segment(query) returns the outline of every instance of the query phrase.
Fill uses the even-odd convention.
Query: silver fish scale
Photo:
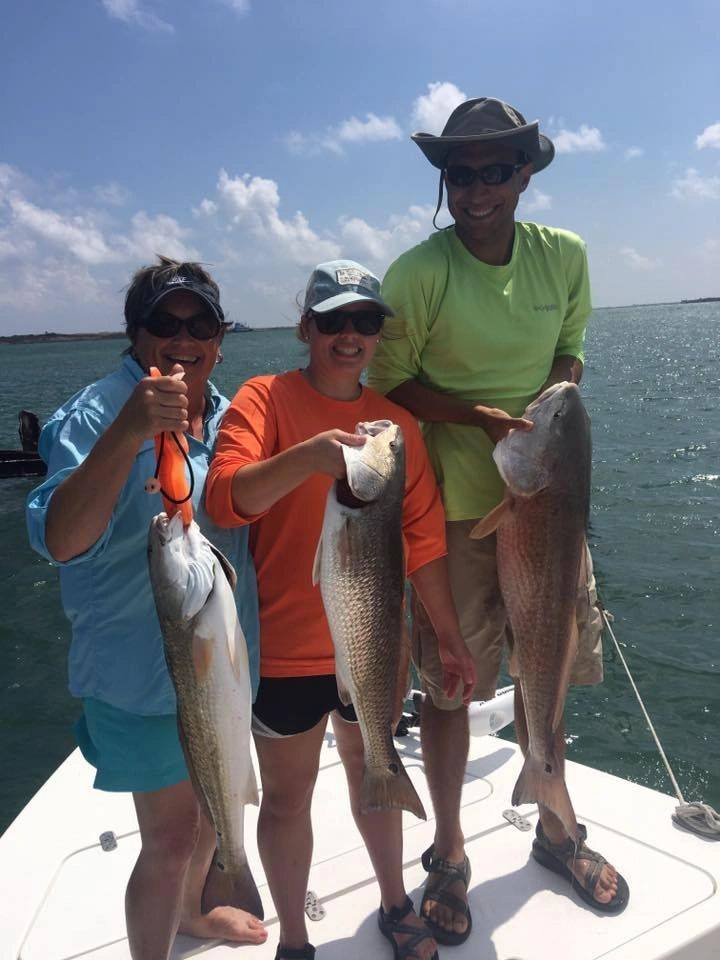
[[[218,833],[218,859],[229,873],[236,873],[247,862],[243,846],[242,798],[235,797],[229,787],[235,779],[233,751],[222,750],[214,731],[220,728],[219,718],[223,711],[222,693],[209,677],[204,683],[197,679],[192,654],[195,619],[188,623],[162,622],[166,660],[178,697],[178,723],[187,756],[188,768],[198,796],[205,796],[212,820]]]

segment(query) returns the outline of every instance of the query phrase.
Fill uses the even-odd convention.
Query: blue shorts
[[[97,771],[93,787],[102,790],[116,792],[151,792],[179,783],[189,776],[178,734],[176,714],[145,716],[127,712],[102,701],[86,697],[83,701],[83,714],[75,725],[75,734],[83,756]]]

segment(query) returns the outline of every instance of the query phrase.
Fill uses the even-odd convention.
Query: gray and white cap
[[[319,264],[312,273],[306,289],[303,312],[313,311],[319,313],[329,312],[352,302],[366,301],[376,304],[386,316],[393,316],[394,312],[381,297],[379,279],[365,267],[353,260],[336,260]]]

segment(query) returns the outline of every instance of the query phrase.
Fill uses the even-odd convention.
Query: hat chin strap
[[[432,221],[434,228],[437,230],[446,229],[438,227],[436,222],[436,218],[441,209],[443,198],[444,172],[442,169],[440,172],[438,196],[437,206]]]

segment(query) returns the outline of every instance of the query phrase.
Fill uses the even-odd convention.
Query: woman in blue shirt
[[[154,435],[167,429],[186,433],[195,483],[192,501],[196,518],[206,536],[228,556],[239,574],[236,595],[239,618],[247,639],[254,689],[257,684],[257,601],[254,570],[248,553],[246,528],[223,532],[212,523],[203,508],[205,478],[220,422],[228,403],[208,380],[221,355],[220,348],[226,325],[216,283],[198,263],[181,263],[160,256],[159,263],[136,271],[125,300],[126,331],[132,344],[119,369],[80,391],[53,415],[40,436],[40,453],[48,465],[48,479],[28,496],[27,519],[32,547],[59,567],[63,606],[73,628],[68,672],[71,694],[83,699],[83,715],[76,728],[83,755],[97,768],[96,788],[132,792],[143,844],[125,894],[129,944],[134,960],[167,956],[177,930],[190,935],[261,943],[268,936],[261,922],[239,907],[214,903],[211,861],[216,842],[213,829],[200,810],[191,785],[177,734],[174,692],[165,663],[161,635],[147,570],[147,537],[150,519],[163,509],[160,493],[148,494],[144,486],[155,470]],[[161,377],[149,377],[151,366],[158,367]]]

